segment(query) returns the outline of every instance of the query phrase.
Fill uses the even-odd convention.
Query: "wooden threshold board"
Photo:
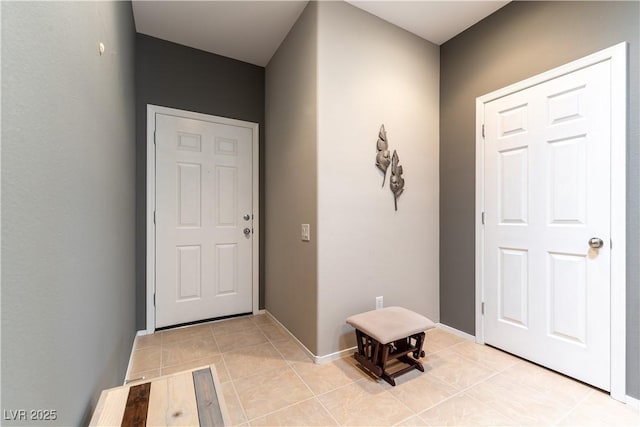
[[[230,425],[229,419],[214,364],[170,375],[159,377],[144,383],[131,384],[106,390],[102,392],[89,426],[115,426],[132,427],[181,425],[200,426],[221,426]]]

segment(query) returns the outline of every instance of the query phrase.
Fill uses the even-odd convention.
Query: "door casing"
[[[179,117],[218,123],[232,126],[248,128],[252,130],[252,198],[254,219],[253,224],[252,261],[252,308],[253,314],[259,314],[259,238],[260,234],[259,225],[260,220],[259,193],[259,125],[256,123],[193,112],[149,104],[147,104],[147,183],[146,194],[147,198],[146,211],[147,230],[146,249],[146,334],[152,334],[155,330],[155,305],[154,301],[155,287],[156,258],[155,253],[155,223],[154,219],[156,202],[155,197],[156,186],[155,153],[155,139],[156,113]]]
[[[476,99],[476,161],[475,280],[475,296],[476,342],[484,345],[484,329],[482,309],[484,298],[484,227],[483,223],[484,201],[484,138],[483,134],[484,114],[484,105],[489,102],[600,62],[609,61],[611,66],[611,240],[611,387],[610,393],[612,398],[622,401],[626,401],[626,150],[627,126],[627,43],[623,42],[614,46],[482,96]]]

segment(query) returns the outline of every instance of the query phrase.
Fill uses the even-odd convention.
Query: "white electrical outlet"
[[[376,310],[383,308],[383,296],[379,296],[377,297],[376,298]]]

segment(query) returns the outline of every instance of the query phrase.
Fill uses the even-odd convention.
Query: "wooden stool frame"
[[[425,338],[425,332],[421,332],[389,343],[383,344],[373,338],[360,330],[356,328],[358,351],[354,354],[354,358],[364,367],[376,376],[383,379],[391,385],[395,386],[395,378],[414,369],[424,372],[424,368],[417,358],[424,357],[425,353],[422,349]],[[386,367],[387,363],[396,359],[408,365],[408,366],[392,373],[386,371]],[[412,352],[413,358],[409,357],[408,354]]]

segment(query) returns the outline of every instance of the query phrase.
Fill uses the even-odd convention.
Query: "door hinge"
[[[613,247],[613,243],[611,238],[610,240],[610,249],[614,248]]]
[[[481,214],[481,220],[483,226],[485,223],[485,213],[484,210]]]
[[[485,313],[485,304],[483,301],[481,304],[481,314],[484,315]]]
[[[482,124],[482,138],[485,138],[485,126],[486,125]]]
[[[153,140],[154,145],[156,145],[156,132],[154,129],[154,133]]]
[[[155,226],[156,223],[156,211],[154,211],[153,214],[153,222]]]
[[[156,305],[156,295],[154,292],[153,297],[153,304],[155,308]]]

